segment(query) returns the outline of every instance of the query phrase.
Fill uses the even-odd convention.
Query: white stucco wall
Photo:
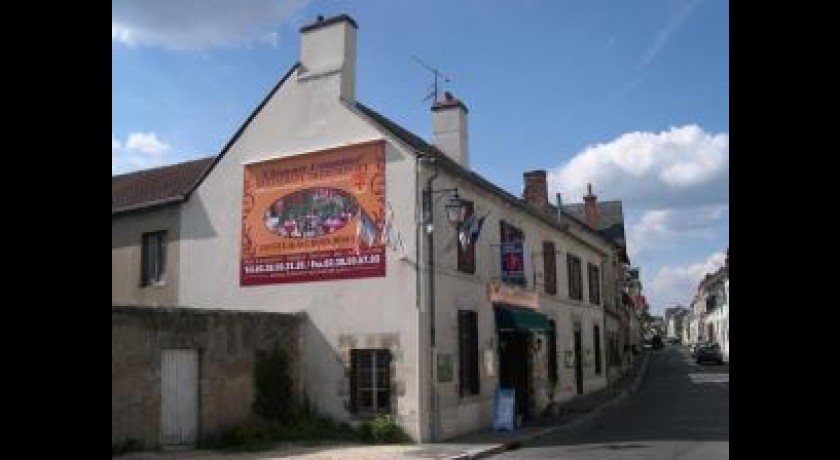
[[[438,384],[441,439],[488,427],[492,418],[493,395],[498,383],[498,366],[495,375],[489,375],[482,359],[480,367],[480,395],[461,397],[458,391],[458,352],[457,313],[459,309],[476,311],[478,315],[479,339],[479,356],[483,358],[485,351],[497,352],[498,340],[493,308],[488,295],[488,282],[500,278],[500,219],[519,227],[525,234],[525,272],[529,290],[533,290],[536,277],[540,311],[556,321],[557,335],[559,380],[553,391],[549,388],[548,375],[547,341],[532,359],[533,367],[532,374],[536,415],[552,401],[563,402],[576,396],[574,367],[564,367],[564,353],[574,349],[573,323],[579,322],[582,330],[584,392],[588,393],[606,386],[606,345],[603,316],[604,289],[602,281],[600,305],[590,306],[587,263],[593,263],[603,271],[601,263],[607,260],[610,249],[604,242],[598,243],[597,237],[581,234],[581,238],[601,249],[601,254],[590,246],[552,228],[525,212],[510,205],[505,201],[462,179],[453,177],[441,169],[433,189],[458,187],[461,198],[475,202],[475,213],[483,216],[489,211],[476,246],[476,274],[461,273],[457,268],[457,232],[446,220],[442,199],[435,204],[436,305],[437,353],[453,355],[454,382]],[[556,247],[557,295],[546,295],[544,287],[542,249],[542,241],[554,241]],[[568,279],[566,255],[569,251],[581,259],[583,283],[583,301],[568,299]],[[595,375],[593,339],[593,325],[598,325],[600,334],[601,372]],[[424,320],[422,334],[427,334],[428,326]]]
[[[180,225],[180,214],[177,206],[167,206],[128,213],[112,217],[112,304],[119,305],[171,306],[178,304]],[[144,232],[166,231],[166,239],[163,276],[162,282],[152,286],[141,286],[142,256],[142,244]]]
[[[725,361],[729,361],[729,315],[728,292],[728,279],[723,290],[722,303],[705,317],[705,324],[712,324],[714,329],[714,337],[708,338],[720,345]]]
[[[381,139],[383,135],[339,101],[339,76],[335,75],[300,82],[293,73],[252,121],[183,208],[180,277],[180,298],[183,305],[189,307],[288,312],[306,311],[311,321],[303,343],[304,357],[303,386],[309,398],[322,411],[341,419],[350,417],[345,407],[349,397],[348,379],[345,374],[351,348],[392,348],[396,386],[394,390],[398,418],[411,435],[419,436],[418,405],[417,304],[414,269],[391,250],[386,250],[386,277],[252,286],[239,286],[244,164],[274,158],[288,157],[324,149]],[[414,255],[414,158],[397,145],[386,143],[386,199],[396,211],[395,223],[402,236],[407,254]]]
[[[722,343],[724,358],[728,363],[729,359],[729,291],[729,279],[727,278],[725,282],[724,290],[725,294],[725,301],[721,309],[723,317],[722,326],[722,330],[724,331]]]

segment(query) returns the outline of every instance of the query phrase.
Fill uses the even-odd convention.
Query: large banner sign
[[[385,276],[385,245],[383,238],[385,191],[385,154],[383,141],[377,141],[247,165],[244,174],[240,285],[250,285]]]

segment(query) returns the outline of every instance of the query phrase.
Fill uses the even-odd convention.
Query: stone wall
[[[112,445],[129,440],[139,441],[145,448],[158,447],[161,404],[161,350],[171,348],[199,349],[199,439],[214,435],[220,431],[246,421],[252,416],[251,404],[254,398],[253,368],[257,352],[269,350],[278,342],[288,352],[295,394],[300,392],[300,327],[305,318],[298,314],[211,310],[183,308],[160,308],[113,306],[112,311]]]

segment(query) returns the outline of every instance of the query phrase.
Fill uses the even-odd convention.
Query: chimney
[[[592,187],[590,182],[587,184],[588,194],[583,197],[584,201],[584,210],[587,224],[594,229],[598,229],[599,219],[599,211],[597,203],[597,196],[592,193]]]
[[[524,198],[528,204],[537,209],[544,212],[548,212],[549,206],[547,191],[546,170],[535,170],[523,173],[524,183]]]
[[[728,274],[729,268],[729,247],[727,247],[726,254],[725,262],[725,266],[727,274]]]
[[[562,199],[562,194],[559,192],[556,193],[557,209],[557,217],[558,219],[562,219],[562,208],[563,204]]]
[[[300,69],[298,75],[299,81],[322,80],[326,81],[333,80],[335,85],[326,85],[336,91],[336,95],[349,102],[355,102],[356,37],[357,24],[349,15],[343,14],[326,19],[322,16],[318,16],[315,22],[300,28],[301,40]]]
[[[447,91],[443,99],[435,102],[432,107],[433,129],[433,137],[432,144],[449,156],[453,160],[469,170],[468,129],[468,110],[464,103]]]

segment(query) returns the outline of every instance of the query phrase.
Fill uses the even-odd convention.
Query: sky
[[[430,92],[434,78],[417,60],[439,70],[448,79],[440,85],[468,105],[471,169],[517,196],[521,196],[524,170],[546,169],[551,202],[559,191],[564,203],[581,202],[589,182],[599,200],[622,200],[631,263],[639,267],[645,294],[654,315],[673,305],[688,305],[702,276],[722,266],[729,240],[729,0],[532,0],[520,2],[497,0],[468,1],[406,0],[113,0],[112,5],[112,175],[218,154],[260,101],[299,58],[299,28],[321,15],[349,14],[357,23],[357,99],[429,141],[431,134]]]

